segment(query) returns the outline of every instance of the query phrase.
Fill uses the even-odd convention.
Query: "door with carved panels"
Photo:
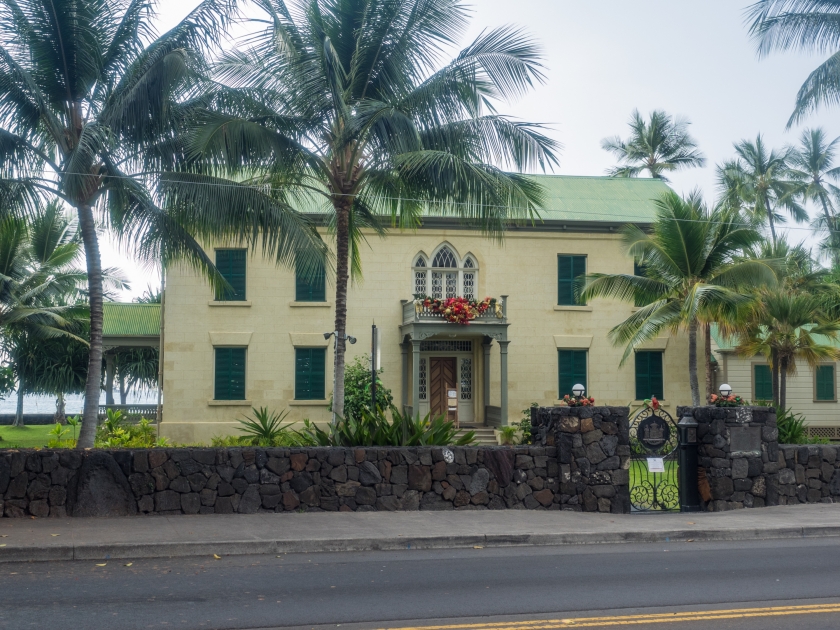
[[[429,391],[430,409],[432,417],[447,414],[447,388],[457,390],[458,381],[456,372],[457,360],[453,357],[431,357],[429,368]]]

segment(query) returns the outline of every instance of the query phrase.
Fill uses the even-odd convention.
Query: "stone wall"
[[[779,445],[779,462],[782,467],[778,476],[778,501],[782,506],[801,503],[827,503],[840,502],[840,446],[834,445]]]
[[[560,472],[560,509],[593,512],[630,513],[629,476],[629,407],[598,407],[553,407],[532,409],[532,434],[537,443],[557,449]]]
[[[711,498],[705,506],[708,511],[721,511],[735,509],[779,505],[779,479],[780,462],[775,409],[766,407],[721,408],[710,406],[700,407],[677,407],[677,420],[691,415],[698,424],[697,434],[698,442],[699,467],[704,471]]]
[[[0,512],[7,517],[115,516],[141,514],[193,514],[304,511],[364,511],[482,509],[560,509],[559,472],[555,446],[497,447],[315,448],[308,449],[268,448],[115,450],[111,451],[40,450],[0,451]]]

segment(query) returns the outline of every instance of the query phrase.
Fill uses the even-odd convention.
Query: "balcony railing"
[[[438,313],[420,303],[417,303],[413,300],[402,300],[403,318],[403,324],[418,323],[437,323],[455,326],[459,326],[462,324],[452,324],[448,322]],[[506,300],[507,296],[503,296],[494,304],[496,305],[470,321],[477,324],[506,324]]]

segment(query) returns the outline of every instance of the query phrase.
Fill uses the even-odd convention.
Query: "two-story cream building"
[[[361,254],[364,279],[349,290],[347,332],[359,340],[348,348],[348,359],[370,352],[372,323],[380,329],[382,378],[398,403],[421,413],[444,411],[447,390],[456,389],[460,423],[494,426],[520,420],[522,411],[533,402],[551,406],[579,381],[599,403],[627,405],[656,393],[670,407],[691,401],[687,375],[687,342],[684,336],[664,337],[648,342],[620,367],[623,348],[612,346],[607,331],[631,315],[631,304],[600,300],[585,305],[575,302],[574,277],[590,272],[633,273],[635,263],[624,251],[618,229],[628,222],[649,226],[655,214],[654,200],[668,189],[656,180],[595,177],[536,176],[547,192],[539,223],[512,228],[498,244],[458,220],[429,214],[419,229],[408,231],[390,230],[385,239],[370,233]],[[307,279],[235,244],[223,243],[207,249],[234,289],[218,300],[204,279],[184,266],[167,270],[163,339],[164,380],[162,434],[178,442],[208,441],[212,436],[233,432],[237,421],[254,406],[289,411],[288,419],[328,422],[332,384],[332,342],[323,335],[334,329],[333,287],[328,273],[323,281]],[[467,325],[451,324],[413,303],[416,293],[439,297],[497,298],[499,307]]]

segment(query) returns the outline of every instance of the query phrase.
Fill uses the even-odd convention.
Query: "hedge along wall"
[[[0,508],[4,517],[39,516],[119,516],[141,514],[194,514],[305,511],[364,511],[480,509],[560,509],[557,455],[555,447],[523,446],[512,448],[449,447],[452,461],[446,462],[446,450],[438,447],[374,448],[307,448],[154,449],[105,451],[41,450],[8,451],[0,453]]]

